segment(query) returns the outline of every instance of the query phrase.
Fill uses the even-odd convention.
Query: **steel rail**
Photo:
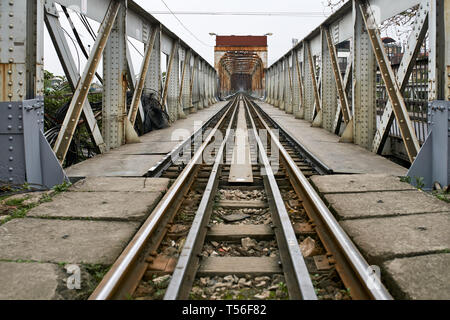
[[[189,179],[194,169],[201,159],[203,152],[220,126],[226,118],[231,109],[230,107],[216,125],[205,140],[200,148],[195,153],[193,157],[177,179],[144,223],[109,271],[88,299],[91,300],[101,300],[112,299],[120,289],[121,285],[129,274],[133,269],[140,255],[145,247],[147,242],[159,225],[163,217],[171,208],[175,199],[177,199],[183,187]]]
[[[237,107],[234,110],[224,138],[218,151],[214,164],[198,209],[180,255],[175,269],[163,300],[187,299],[191,285],[195,278],[197,261],[194,261],[195,255],[204,241],[207,231],[206,224],[208,223],[212,210],[212,205],[219,181],[219,174],[221,171],[221,166],[225,147],[230,137],[231,129],[235,118]],[[237,98],[235,102],[240,101]]]
[[[264,180],[268,194],[268,198],[271,205],[272,216],[277,226],[274,231],[276,235],[278,244],[280,248],[280,255],[285,275],[288,280],[287,283],[290,299],[317,300],[317,296],[303,256],[300,250],[299,245],[276,180],[267,155],[267,151],[259,137],[255,123],[250,113],[248,100],[244,99],[245,105],[252,127],[253,134],[257,143],[260,159],[265,170]]]
[[[300,187],[300,191],[305,209],[310,217],[313,216],[314,222],[317,226],[321,225],[326,228],[331,235],[332,240],[340,249],[339,253],[332,251],[335,256],[337,261],[345,264],[350,267],[353,274],[350,275],[352,279],[343,278],[344,283],[353,282],[351,285],[351,291],[354,295],[360,289],[356,288],[354,283],[358,282],[362,287],[363,292],[359,293],[377,300],[392,300],[392,297],[376,275],[373,272],[371,268],[354,244],[336,220],[326,205],[293,160],[272,131],[264,121],[261,110],[254,101],[251,102],[258,117],[269,133],[273,142],[275,142],[290,172],[289,176],[297,182],[296,185]],[[345,257],[345,262],[340,259]],[[338,272],[341,268],[337,265]]]

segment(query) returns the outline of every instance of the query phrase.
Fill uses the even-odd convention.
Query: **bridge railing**
[[[31,183],[45,185],[43,175],[44,157],[55,157],[42,139],[41,150],[31,151],[30,146],[38,145],[34,137],[39,137],[39,131],[43,131],[43,123],[44,69],[44,25],[48,31],[62,67],[73,92],[73,96],[53,148],[58,163],[63,164],[79,124],[84,124],[99,154],[136,139],[135,121],[144,121],[145,116],[141,101],[142,93],[156,92],[161,104],[166,110],[173,122],[189,113],[208,106],[216,101],[217,91],[217,72],[210,64],[186,43],[133,1],[121,0],[18,0],[12,1],[0,0],[0,28],[2,32],[0,47],[9,49],[0,51],[0,84],[6,90],[0,90],[0,105],[6,109],[30,104],[35,106],[38,125],[26,140],[10,138],[18,144],[11,147],[18,155],[9,157],[18,163],[14,167],[7,158],[1,165],[6,171],[1,173],[1,178],[13,183]],[[100,126],[87,98],[95,76],[102,84],[102,106]],[[133,41],[143,45],[142,64],[136,65],[129,48]],[[77,17],[88,31],[87,37],[81,38],[72,19]],[[167,68],[164,78],[162,74],[162,52],[167,56]],[[62,28],[61,19],[66,19],[72,28],[72,32]],[[133,92],[131,106],[127,107],[127,92]],[[94,44],[88,49],[85,42],[91,36]],[[29,132],[21,122],[17,126],[20,130]],[[98,33],[89,23],[99,24]],[[80,59],[86,62],[80,69]],[[98,71],[101,67],[103,71],[102,77]],[[82,115],[85,121],[78,121]],[[23,131],[16,134],[23,135]]]
[[[428,103],[435,100],[449,100],[450,96],[449,15],[449,1],[433,0],[407,0],[401,1],[379,0],[350,0],[328,18],[319,26],[267,69],[266,84],[266,101],[299,118],[312,122],[313,126],[322,127],[341,136],[341,142],[352,142],[379,154],[392,153],[386,142],[390,138],[400,140],[405,160],[413,162],[428,134]],[[406,35],[403,45],[398,45],[387,38],[382,38],[380,28],[406,11],[415,15],[407,27],[401,27]]]

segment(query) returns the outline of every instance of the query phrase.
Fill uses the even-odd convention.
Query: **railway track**
[[[175,178],[169,190],[93,293],[90,299],[222,299],[392,299],[381,283],[377,283],[367,264],[310,184],[307,178],[315,174],[327,174],[331,171],[282,130],[277,134],[277,124],[270,120],[254,101],[243,95],[235,95],[231,101],[207,127],[197,132],[157,166],[149,171],[149,176]],[[179,163],[187,154],[191,160],[186,164]],[[200,147],[198,139],[202,134],[206,136]],[[265,130],[265,137],[259,130]]]

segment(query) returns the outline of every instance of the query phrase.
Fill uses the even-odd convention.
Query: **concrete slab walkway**
[[[448,267],[450,260],[450,204],[440,200],[429,194],[411,187],[408,183],[400,181],[398,177],[387,175],[360,174],[350,175],[313,176],[311,180],[333,212],[343,228],[361,251],[369,263],[380,266],[382,273],[382,280],[396,299],[450,299],[450,273]]]
[[[386,173],[399,176],[405,176],[407,170],[383,157],[373,153],[359,146],[349,143],[340,143],[338,136],[322,128],[312,127],[310,122],[304,120],[296,119],[293,114],[288,114],[281,110],[271,105],[258,101],[258,105],[286,131],[298,140],[302,145],[336,173]]]
[[[227,104],[227,101],[222,101],[189,115],[186,119],[181,119],[173,123],[170,127],[160,130],[153,131],[141,137],[141,143],[124,145],[105,154],[99,155],[65,169],[67,174],[70,178],[77,178],[101,176],[118,176],[141,177],[145,174],[168,153],[172,151],[178,144],[187,138],[197,129],[207,121]]]
[[[120,254],[143,222],[151,212],[168,188],[169,179],[158,178],[154,179],[146,178],[96,177],[79,181],[66,191],[55,195],[51,199],[26,212],[25,217],[12,220],[0,226],[0,299],[70,299],[87,298],[89,292],[93,290],[95,274],[106,270]],[[68,265],[73,265],[80,270],[81,284],[80,290],[67,288],[67,281],[73,274],[66,269]]]

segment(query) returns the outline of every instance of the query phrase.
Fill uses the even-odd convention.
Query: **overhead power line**
[[[191,11],[151,11],[150,14],[159,14],[163,15],[167,14],[186,15],[213,15],[234,16],[280,16],[303,17],[327,17],[328,15],[323,12],[221,12]]]
[[[172,14],[175,18],[185,30],[189,32],[195,39],[204,45],[208,47],[212,47],[212,46],[207,44],[200,39],[184,25],[182,21],[178,18],[174,12],[172,11],[171,10],[165,2],[166,1],[162,0],[161,1],[166,7],[169,11],[168,14]]]

